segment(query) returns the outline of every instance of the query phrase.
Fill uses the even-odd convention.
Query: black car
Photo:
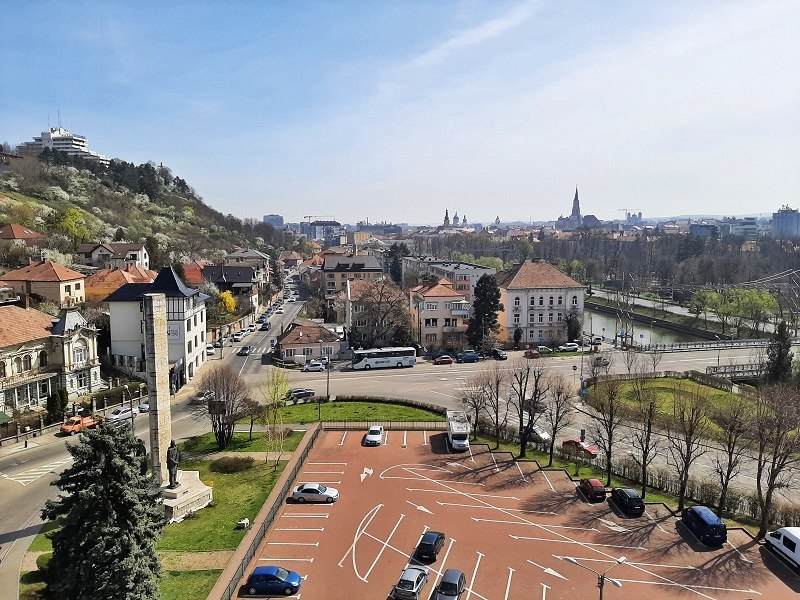
[[[444,574],[440,583],[434,591],[433,600],[446,600],[459,599],[465,590],[466,584],[466,579],[464,573],[456,569],[447,569]]]
[[[287,393],[287,398],[297,399],[307,397],[313,397],[315,394],[315,390],[308,388],[293,388]]]
[[[242,356],[247,356],[251,355],[252,347],[248,345],[244,345],[246,346],[243,346],[238,350],[237,355]]]
[[[631,516],[640,516],[644,513],[645,507],[643,500],[635,490],[626,488],[613,488],[611,494],[611,499],[618,508],[624,513]]]
[[[506,352],[499,348],[495,348],[491,350],[490,355],[493,358],[497,360],[507,360],[508,356]]]
[[[265,322],[260,326],[260,330],[263,331],[268,331],[271,329],[271,325],[269,322]]]
[[[416,554],[418,558],[433,560],[436,560],[439,552],[444,545],[445,537],[443,533],[435,531],[427,531],[422,537],[416,549]]]

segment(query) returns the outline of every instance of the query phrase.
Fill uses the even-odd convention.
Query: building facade
[[[784,206],[772,215],[772,234],[775,239],[792,239],[800,237],[800,212],[796,209],[792,209],[788,206]]]
[[[436,284],[416,286],[410,290],[409,305],[413,327],[419,344],[428,349],[463,349],[466,345],[467,322],[470,314],[470,305],[464,294],[454,291],[452,282],[446,279],[441,279]]]
[[[17,153],[24,156],[37,156],[46,148],[60,151],[70,155],[77,156],[106,165],[110,164],[110,158],[89,149],[86,137],[79,134],[74,134],[63,128],[57,127],[42,132],[40,136],[34,137],[32,142],[26,142],[17,146]]]
[[[277,229],[283,229],[284,225],[284,217],[280,215],[274,214],[270,214],[263,217],[263,222],[271,225]]]
[[[512,343],[517,327],[522,331],[521,344],[532,345],[544,344],[548,345],[567,342],[568,320],[576,318],[582,321],[584,306],[584,290],[583,286],[552,265],[543,260],[527,261],[511,269],[500,273],[496,277],[501,296],[500,301],[504,307],[498,316],[500,327],[497,338],[504,343]]]
[[[79,264],[104,268],[118,268],[130,265],[149,270],[150,265],[148,252],[144,244],[136,243],[112,243],[89,243],[79,245],[76,252],[75,261]]]
[[[338,292],[344,291],[348,280],[371,280],[375,281],[383,278],[383,271],[377,259],[373,256],[355,255],[326,255],[322,269],[325,288],[325,295],[329,302],[333,302]]]
[[[339,339],[338,335],[319,324],[304,320],[299,320],[292,323],[286,331],[279,336],[276,345],[276,353],[282,360],[298,362],[295,357],[304,357],[303,361],[307,362],[325,355],[330,359],[338,358]]]
[[[148,293],[164,293],[167,301],[168,358],[170,369],[170,382],[173,393],[195,377],[200,367],[205,363],[207,342],[206,331],[207,323],[205,301],[207,296],[184,285],[170,266],[160,271],[153,283],[132,283],[124,285],[105,299],[109,303],[111,330],[111,359],[113,365],[139,378],[145,377],[143,294]]]
[[[252,268],[254,277],[253,281],[257,288],[258,292],[263,293],[267,292],[270,284],[270,256],[257,250],[251,249],[240,249],[227,255],[222,263],[226,266],[247,267]]]
[[[114,269],[103,269],[85,278],[85,297],[87,302],[101,302],[108,296],[116,290],[128,283],[152,283],[155,279],[158,273],[131,265],[126,265],[125,267]]]
[[[25,267],[3,274],[3,280],[14,288],[20,294],[32,295],[55,303],[62,308],[69,308],[81,304],[85,301],[85,276],[60,264],[46,260],[38,262],[29,264]]]
[[[67,310],[59,318],[34,310],[7,305],[0,307],[0,398],[3,404],[2,411],[10,415],[16,410],[22,411],[37,408],[44,408],[48,396],[59,388],[67,390],[69,397],[74,398],[104,389],[105,385],[101,379],[97,347],[97,330],[90,326],[77,310]]]
[[[471,304],[474,294],[474,290],[480,277],[484,275],[496,275],[496,269],[471,263],[452,261],[448,261],[426,256],[408,256],[401,259],[403,282],[408,277],[418,277],[424,274],[429,274],[439,279],[446,279],[452,283],[454,291],[463,294],[467,302]]]

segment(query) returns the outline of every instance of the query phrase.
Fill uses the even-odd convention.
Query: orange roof
[[[53,316],[31,309],[24,309],[17,306],[0,306],[0,349],[50,337],[53,324]]]
[[[31,264],[3,275],[4,280],[9,281],[29,281],[40,282],[71,281],[80,279],[84,279],[84,275],[57,263],[48,260],[44,260],[40,262]]]
[[[500,288],[509,289],[574,288],[580,288],[582,285],[549,263],[543,260],[527,260],[521,264],[496,275],[497,284]]]
[[[282,346],[295,344],[312,345],[318,344],[321,342],[335,342],[339,340],[338,335],[318,324],[305,324],[309,322],[295,323],[290,330],[281,337],[279,341]]]
[[[198,260],[184,265],[184,274],[187,283],[193,285],[199,285],[206,283],[203,277],[203,268],[207,265],[206,261]]]
[[[422,285],[417,286],[411,290],[414,293],[425,298],[443,297],[458,297],[462,299],[466,299],[464,295],[454,290],[450,281],[446,279],[441,279],[435,284],[426,286]]]
[[[158,274],[157,272],[141,268],[135,265],[129,264],[122,268],[101,270],[86,278],[86,288],[98,287],[102,288],[113,287],[119,287],[127,283],[152,283]]]
[[[0,239],[40,239],[45,237],[40,233],[18,224],[10,224],[0,228]]]

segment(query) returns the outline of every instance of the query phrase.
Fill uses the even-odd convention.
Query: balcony
[[[34,369],[21,373],[12,375],[4,378],[0,378],[0,391],[7,389],[16,387],[23,384],[31,383],[50,378],[61,370],[61,366],[57,365],[51,365]]]
[[[68,372],[82,369],[90,367],[99,364],[99,358],[93,358],[95,359],[90,359],[78,361],[74,361],[68,366],[63,369]]]
[[[453,302],[450,312],[454,316],[468,317],[470,312],[470,306],[468,302]]]

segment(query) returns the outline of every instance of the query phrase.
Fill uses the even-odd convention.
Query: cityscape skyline
[[[84,3],[69,8],[51,4],[17,5],[0,26],[7,42],[10,64],[26,64],[26,69],[8,69],[7,86],[16,90],[0,108],[1,139],[15,145],[30,140],[59,118],[65,128],[86,135],[96,152],[138,163],[151,160],[165,164],[191,184],[209,205],[245,218],[277,212],[293,223],[315,213],[351,223],[367,219],[419,224],[440,222],[445,208],[469,215],[470,223],[491,223],[499,212],[502,221],[550,221],[569,214],[569,199],[577,183],[585,210],[603,220],[620,219],[624,207],[648,217],[691,214],[752,215],[756,206],[798,205],[800,118],[794,109],[800,96],[800,83],[792,77],[790,57],[800,53],[796,31],[800,6],[778,0],[759,4],[706,2],[653,6],[600,7],[587,3],[565,7],[549,3],[453,3],[393,6],[351,5],[359,10],[307,4],[284,7],[245,2],[221,11],[214,3],[160,7],[158,22],[132,7]],[[32,30],[60,31],[32,47],[27,41]]]

